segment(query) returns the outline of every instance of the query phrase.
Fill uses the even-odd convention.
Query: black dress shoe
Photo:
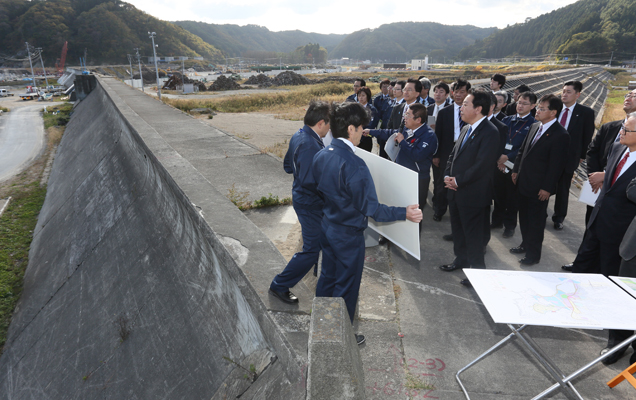
[[[561,266],[561,269],[565,271],[571,272],[573,269],[573,264],[571,263],[569,264],[568,264]]]
[[[613,364],[619,360],[622,357],[629,346],[626,346],[619,350],[611,356],[607,358],[602,361],[604,365],[609,365]],[[599,355],[603,355],[610,351],[613,348],[607,347],[603,349],[602,349]],[[631,362],[631,357],[630,360]]]
[[[521,246],[517,246],[519,247],[514,247],[509,250],[511,252],[509,253],[518,254],[522,254],[526,252],[526,251],[525,247]]]
[[[514,236],[515,231],[514,227],[513,229],[510,229],[506,228],[503,233],[502,237],[505,238],[509,238],[513,236]]]
[[[444,241],[453,241],[453,234],[446,234],[448,235],[443,235],[443,237],[442,237]]]
[[[520,264],[526,265],[528,266],[538,264],[539,262],[538,260],[534,260],[527,257],[527,256],[525,257],[524,257],[519,260]]]
[[[491,223],[490,228],[491,229],[498,229],[503,228],[503,223]]]
[[[460,281],[460,285],[461,284],[467,287],[471,288],[473,287],[469,280],[469,279],[465,278],[467,279],[463,279]]]
[[[379,245],[383,245],[389,242],[389,240],[383,236],[380,236],[379,241]]]
[[[629,361],[630,365],[631,365],[635,363],[636,363],[636,351],[635,349],[631,356]]]
[[[298,299],[294,294],[289,291],[284,292],[280,292],[271,288],[270,287],[269,292],[282,301],[286,303],[291,304],[298,303]]]
[[[442,215],[440,214],[435,213],[433,216],[433,220],[437,222],[440,222],[442,219]]]
[[[461,268],[461,267],[454,264],[445,264],[447,265],[443,265],[439,266],[439,270],[440,269],[447,272],[453,271],[457,269]]]
[[[554,229],[557,230],[563,230],[564,226],[564,224],[560,222],[554,222]]]
[[[355,338],[356,338],[357,345],[359,345],[363,344],[366,340],[364,335],[355,334]]]

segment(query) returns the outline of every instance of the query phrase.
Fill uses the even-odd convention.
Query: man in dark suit
[[[441,81],[436,84],[433,89],[433,95],[434,103],[427,107],[427,111],[428,115],[437,118],[439,111],[452,103],[452,100],[448,97],[450,90],[449,86],[445,82]],[[435,126],[431,124],[431,128],[435,129]]]
[[[374,97],[372,103],[378,112],[381,119],[381,124],[380,128],[385,130],[388,123],[388,117],[385,121],[385,117],[386,110],[390,107],[390,103],[389,92],[390,82],[388,79],[384,79],[384,80],[380,82],[380,93]]]
[[[484,90],[478,90],[466,97],[461,108],[461,117],[467,125],[463,128],[460,137],[449,156],[444,173],[444,181],[447,188],[455,257],[453,263],[440,266],[443,271],[452,271],[459,268],[485,268],[483,248],[485,227],[487,223],[486,214],[492,199],[492,179],[500,142],[500,135],[498,130],[487,118],[490,108],[490,94]],[[467,278],[460,282],[466,286],[472,286]]]
[[[509,94],[505,91],[501,90],[494,93],[497,99],[497,103],[494,110],[494,115],[498,120],[502,120],[508,115],[505,113],[506,107],[507,109]]]
[[[566,130],[558,122],[556,118],[563,105],[560,99],[553,95],[545,95],[540,99],[536,114],[537,122],[532,125],[517,155],[511,178],[518,189],[519,222],[522,236],[522,245],[509,249],[512,254],[527,254],[519,260],[522,265],[531,265],[536,264],[540,261],[549,197],[555,192],[558,179],[565,166],[565,158],[568,152],[569,136]]]
[[[573,265],[573,273],[601,273],[606,276],[615,276],[620,273],[621,263],[621,244],[631,223],[636,216],[636,204],[628,196],[628,187],[636,177],[636,120],[636,113],[630,113],[620,132],[620,143],[614,143],[608,161],[602,189],[597,200],[581,245]],[[601,355],[621,342],[610,331],[608,347],[602,350]],[[602,362],[607,365],[616,361],[625,351],[620,351]],[[628,252],[624,253],[628,257]]]
[[[621,257],[621,262],[618,276],[636,278],[636,217],[634,217],[625,234],[619,248],[619,253]],[[609,330],[609,335],[608,344],[606,348],[608,351],[633,335],[634,331],[618,330]],[[630,201],[636,203],[636,178],[627,186],[627,196]],[[607,365],[614,363],[622,356],[629,346],[623,348],[603,362]],[[636,363],[636,341],[631,343],[634,350],[629,361],[630,365]]]
[[[434,180],[433,205],[434,213],[433,220],[440,222],[447,209],[448,205],[447,192],[444,182],[444,172],[449,157],[465,123],[460,116],[460,109],[471,88],[471,84],[467,81],[460,79],[455,82],[455,88],[453,92],[453,96],[454,104],[439,111],[436,121],[435,132],[438,139],[438,149],[433,161],[433,176]],[[484,110],[486,116],[488,110]]]
[[[564,84],[561,96],[564,106],[558,118],[560,124],[566,128],[570,136],[570,143],[565,170],[559,180],[555,199],[554,212],[552,218],[555,230],[562,230],[564,220],[567,214],[569,193],[569,189],[571,184],[574,172],[578,166],[586,157],[586,152],[593,136],[595,115],[593,110],[576,102],[584,86],[578,81],[571,81]]]
[[[527,91],[531,91],[530,87],[524,84],[520,85],[514,89],[513,94],[513,101],[509,103],[505,110],[507,115],[515,115],[517,112],[516,103],[518,99],[520,94]],[[533,118],[535,114],[533,112]]]
[[[403,120],[404,105],[406,101],[404,97],[404,90],[406,86],[407,82],[402,80],[397,82],[394,88],[394,91],[396,98],[395,104],[393,105],[387,128],[388,129],[400,129],[400,126]]]
[[[346,101],[358,102],[357,101],[357,95],[361,87],[365,87],[366,83],[364,79],[360,78],[355,78],[354,85],[353,83],[354,93],[347,97]]]
[[[601,189],[605,174],[605,170],[610,151],[614,142],[619,142],[619,134],[622,124],[624,124],[627,118],[625,119],[609,122],[601,126],[588,148],[586,156],[587,173],[590,184],[595,193]],[[630,93],[626,94],[623,105],[623,109],[627,115],[636,111],[636,89]],[[587,206],[585,219],[586,227],[589,222],[593,207]],[[566,271],[571,271],[573,263],[562,265],[562,269]]]

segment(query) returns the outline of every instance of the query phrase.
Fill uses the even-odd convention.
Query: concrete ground
[[[439,222],[433,222],[429,196],[429,206],[424,209],[424,228],[421,238],[422,260],[417,261],[395,246],[389,245],[367,248],[366,259],[358,310],[357,330],[368,338],[360,351],[364,360],[367,399],[427,399],[465,399],[455,378],[456,372],[511,332],[507,326],[494,323],[474,290],[463,286],[458,282],[466,276],[461,271],[443,272],[437,266],[453,261],[452,242],[445,242],[440,238],[451,230],[448,214]],[[472,399],[528,399],[554,384],[550,376],[515,340],[460,375]],[[541,263],[531,267],[521,267],[517,256],[508,252],[509,248],[519,245],[521,240],[519,228],[511,239],[503,239],[501,230],[494,230],[486,255],[487,267],[492,269],[561,272],[560,266],[573,260],[584,231],[585,206],[571,193],[569,213],[563,231],[555,231],[548,219]],[[525,330],[566,374],[572,373],[598,356],[600,350],[605,347],[607,331],[533,327]],[[612,366],[597,365],[573,383],[585,399],[635,399],[636,391],[627,382],[611,390],[605,383],[629,365],[630,350],[622,359]],[[247,216],[273,240],[278,241],[292,231],[289,222],[291,206],[277,210],[250,211]],[[311,288],[316,279],[309,276],[304,282]],[[567,398],[559,390],[549,398]]]

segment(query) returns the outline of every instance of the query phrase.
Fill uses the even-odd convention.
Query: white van
[[[0,97],[5,97],[9,96],[9,94],[7,90],[8,89],[0,89]]]

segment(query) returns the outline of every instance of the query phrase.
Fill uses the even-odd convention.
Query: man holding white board
[[[320,241],[323,254],[321,274],[316,289],[316,297],[342,297],[345,301],[352,324],[358,296],[364,262],[365,246],[363,233],[367,226],[369,216],[379,222],[388,222],[405,219],[417,223],[422,220],[422,213],[417,204],[406,207],[390,207],[378,202],[374,183],[368,168],[363,160],[354,154],[369,118],[364,108],[358,103],[345,102],[332,108],[330,119],[331,129],[334,139],[331,145],[317,153],[314,159],[312,168],[317,187],[325,202]],[[365,340],[363,335],[356,335],[358,344],[362,344]]]

